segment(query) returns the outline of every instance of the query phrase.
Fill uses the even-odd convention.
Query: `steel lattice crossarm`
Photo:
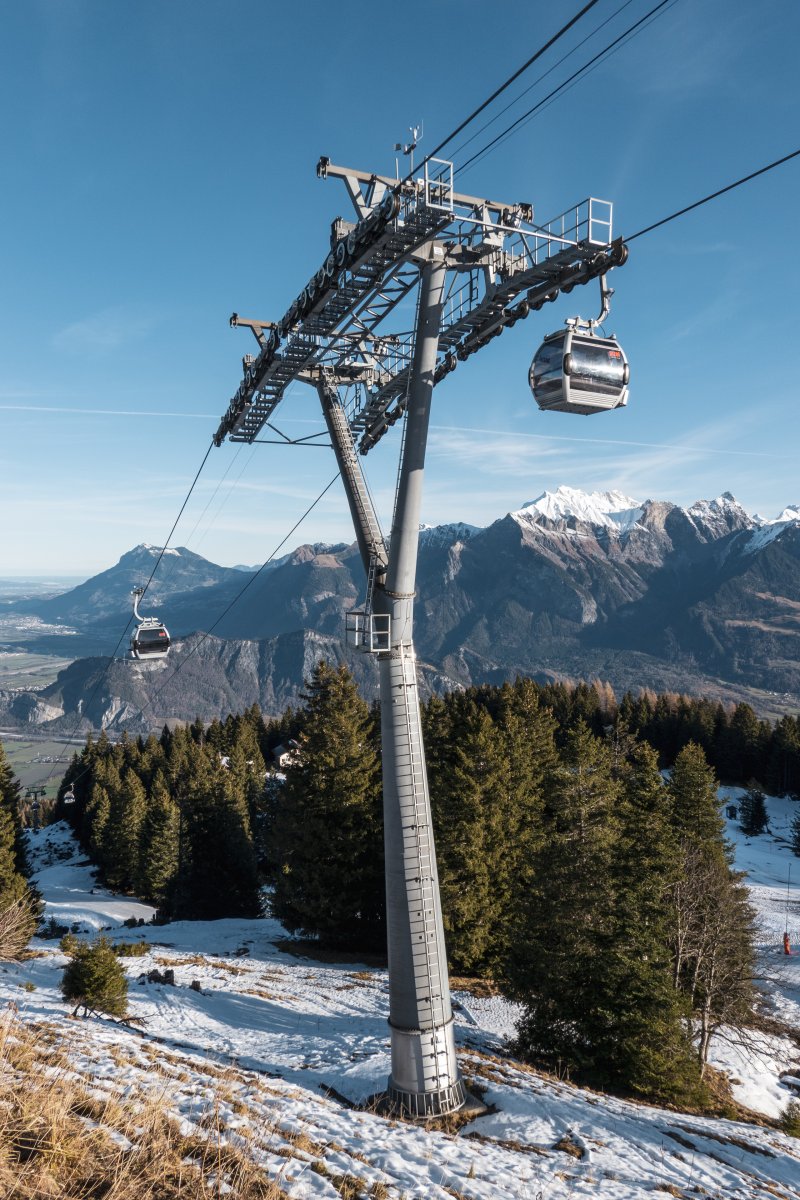
[[[359,450],[365,454],[404,412],[413,345],[413,331],[398,324],[403,302],[409,300],[420,282],[420,264],[429,257],[433,243],[447,265],[448,278],[435,377],[436,382],[508,326],[555,298],[625,262],[628,252],[621,239],[613,240],[611,202],[589,198],[544,225],[535,225],[530,204],[504,204],[455,192],[452,163],[429,159],[420,174],[403,181],[336,166],[323,157],[316,168],[319,178],[338,177],[346,186],[355,211],[355,222],[336,218],[331,226],[330,253],[279,321],[271,323],[231,317],[231,324],[249,327],[258,341],[258,355],[244,357],[242,380],[213,438],[219,446],[227,435],[232,441],[253,442],[271,417],[289,384],[297,380],[316,384],[322,376],[345,392],[343,401],[352,436],[359,438]]]

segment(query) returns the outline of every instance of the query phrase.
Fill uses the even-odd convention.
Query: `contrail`
[[[182,413],[159,410],[155,411],[143,410],[103,410],[88,408],[53,406],[0,404],[0,410],[9,411],[58,413],[89,415],[100,415],[134,417],[166,417],[214,420],[213,414]]]
[[[644,448],[668,449],[688,453],[704,455],[715,454],[776,459],[795,459],[796,455],[773,454],[768,452],[746,451],[727,449],[716,447],[698,447],[684,444],[654,443],[649,442],[611,439],[586,438],[563,435],[537,434],[516,430],[502,430],[459,426],[453,427],[431,424],[432,430],[450,433],[472,433],[482,435],[502,436],[550,441],[562,441],[600,445],[625,446]]]

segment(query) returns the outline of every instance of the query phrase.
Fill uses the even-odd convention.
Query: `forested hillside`
[[[532,1059],[604,1088],[702,1104],[709,1038],[717,1026],[749,1022],[754,1001],[753,920],[742,883],[730,867],[716,797],[717,778],[751,785],[752,809],[757,813],[760,782],[781,793],[800,793],[800,721],[759,722],[745,704],[734,709],[674,695],[615,698],[609,687],[546,685],[521,678],[513,684],[455,692],[425,705],[424,722],[450,969],[493,979],[525,1007],[517,1049]],[[270,910],[289,930],[341,948],[381,950],[383,943],[383,870],[377,713],[363,702],[346,668],[317,664],[300,707],[267,724],[256,707],[235,717],[111,745],[106,737],[89,742],[67,771],[59,805],[109,885],[155,903],[164,919],[257,915],[261,905],[260,881],[270,883]],[[297,750],[280,772],[268,767],[275,747],[296,740]],[[701,1035],[696,1045],[689,1034],[691,1016]]]

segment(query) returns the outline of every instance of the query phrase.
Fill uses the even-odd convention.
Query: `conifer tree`
[[[791,842],[792,850],[795,856],[800,857],[800,810],[792,819],[791,830]]]
[[[23,949],[35,932],[36,920],[40,907],[21,870],[27,865],[16,801],[20,790],[0,745],[0,957],[14,957]]]
[[[543,847],[545,801],[548,781],[558,762],[555,740],[555,721],[551,711],[542,705],[538,688],[529,679],[517,679],[514,684],[501,689],[496,724],[501,740],[498,750],[506,764],[502,775],[503,788],[487,811],[489,819],[487,835],[492,861],[497,864],[493,886],[500,916],[497,922],[494,955],[495,966],[507,958],[514,931],[517,910],[533,883],[535,862]]]
[[[766,770],[765,782],[771,794],[800,796],[800,732],[796,720],[789,716],[784,716],[777,724],[773,732]]]
[[[126,891],[132,890],[139,875],[139,855],[141,830],[146,810],[146,794],[142,784],[132,767],[128,767],[117,788],[109,789],[109,814],[103,837],[103,868],[106,881],[111,888]]]
[[[567,1066],[586,1080],[602,1078],[608,1057],[609,1025],[614,1016],[595,998],[605,969],[604,949],[613,929],[613,855],[616,832],[615,810],[620,789],[612,777],[609,749],[593,736],[584,723],[568,734],[561,762],[549,781],[543,844],[536,860],[533,884],[520,913],[520,923],[506,970],[509,993],[526,1007],[518,1031],[519,1051],[551,1066]]]
[[[724,856],[723,821],[720,815],[717,794],[717,781],[701,747],[690,742],[677,756],[671,775],[668,788],[672,804],[672,823],[679,839],[684,839]]]
[[[746,792],[741,797],[739,803],[739,821],[743,832],[748,836],[758,836],[766,830],[768,823],[768,815],[766,807],[764,792],[755,781],[751,781]]]
[[[656,751],[643,742],[633,746],[620,770],[621,800],[618,810],[620,828],[613,855],[614,897],[614,922],[608,944],[600,991],[613,1015],[612,1035],[605,1047],[606,1082],[652,1099],[678,1103],[701,1100],[699,1069],[692,1049],[688,1001],[674,988],[671,947],[671,897],[681,870],[680,850],[669,820],[669,796],[661,778]]]
[[[18,900],[28,897],[29,893],[27,882],[17,869],[15,850],[15,829],[13,821],[5,808],[0,807],[0,910]]]
[[[765,777],[762,767],[765,727],[759,721],[752,707],[745,703],[738,703],[730,719],[727,730],[719,745],[717,765],[721,778],[736,783],[742,783],[749,779]]]
[[[230,770],[210,756],[206,756],[206,776],[200,789],[195,792],[184,815],[188,845],[189,875],[186,885],[186,895],[191,919],[217,919],[221,917],[257,917],[262,912],[255,855],[250,828],[248,808],[243,788]]]
[[[12,824],[14,843],[13,847],[15,868],[20,875],[27,876],[30,872],[23,826],[20,811],[20,803],[21,783],[15,776],[1,742],[0,744],[0,809],[6,813]]]
[[[179,809],[171,796],[164,776],[158,773],[153,782],[140,832],[139,861],[136,889],[141,898],[161,908],[170,891],[178,869],[179,833]]]
[[[109,818],[110,810],[110,802],[107,788],[97,780],[93,784],[85,810],[84,826],[88,831],[86,842],[86,847],[92,859],[102,871],[104,866],[104,855],[105,833]]]
[[[499,925],[503,915],[499,883],[504,871],[500,839],[490,836],[507,790],[504,777],[506,769],[499,732],[485,708],[459,698],[440,708],[441,725],[432,741],[435,748],[428,765],[444,926],[449,961],[456,970],[473,974],[486,967],[495,956]],[[437,707],[427,715],[426,723],[430,728]],[[447,746],[446,756],[435,750]]]
[[[74,1004],[73,1016],[77,1016],[82,1007],[84,1017],[95,1012],[123,1018],[127,1009],[127,980],[124,970],[107,939],[102,938],[91,944],[79,942],[65,969],[61,984],[62,996],[67,1003]]]
[[[245,799],[250,825],[258,809],[264,787],[265,767],[258,743],[252,728],[246,725],[239,725],[235,731],[234,740],[229,753],[229,768]]]
[[[318,935],[330,943],[354,945],[381,945],[384,935],[384,892],[380,802],[381,790],[374,734],[370,714],[345,666],[334,668],[320,661],[307,685],[305,717],[299,759],[286,769],[286,780],[273,831],[278,867],[273,898],[273,914],[292,931]]]
[[[144,742],[138,738],[139,758],[136,767],[136,771],[145,788],[149,792],[158,773],[163,773],[166,766],[166,756],[158,740],[151,733]]]
[[[168,790],[178,810],[177,867],[160,907],[163,914],[171,919],[192,919],[195,875],[192,851],[192,839],[189,834],[191,824],[193,829],[204,829],[202,818],[205,807],[205,792],[210,766],[206,749],[194,747],[187,729],[182,727],[175,730],[171,736],[167,753],[168,765]],[[206,879],[207,886],[211,886],[210,880]],[[196,815],[202,819],[195,820]]]

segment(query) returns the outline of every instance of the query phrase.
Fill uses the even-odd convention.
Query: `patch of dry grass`
[[[501,994],[501,989],[492,979],[478,977],[450,975],[450,990],[466,992],[478,998],[491,998]]]
[[[285,1200],[285,1192],[254,1160],[223,1140],[222,1122],[211,1120],[189,1135],[171,1113],[163,1096],[139,1096],[134,1103],[98,1093],[96,1086],[77,1073],[65,1050],[48,1045],[46,1027],[26,1026],[11,1009],[0,1017],[0,1195],[11,1200],[84,1200],[88,1197],[102,1197],[106,1200],[211,1200],[224,1193],[245,1200]]]

